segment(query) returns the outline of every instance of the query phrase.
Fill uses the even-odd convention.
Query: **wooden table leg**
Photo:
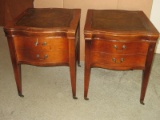
[[[74,99],[78,99],[76,96],[76,69],[75,65],[71,64],[73,65],[70,65],[70,74],[71,78],[70,76],[71,80],[72,92],[72,94]]]
[[[78,28],[78,47],[77,45],[78,49],[78,66],[81,67],[80,62],[80,23],[79,21]]]
[[[152,62],[154,54],[155,44],[156,43],[150,43],[150,45],[148,51],[148,56],[147,54],[145,69],[143,71],[142,83],[141,90],[140,103],[144,105],[144,100],[147,88],[150,74],[151,70]]]
[[[18,64],[17,62],[15,52],[16,54],[13,41],[14,40],[10,37],[8,37],[8,42],[10,53],[12,64],[14,72],[15,79],[17,87],[18,93],[18,94],[20,97],[24,97],[24,95],[22,93],[22,89],[21,74],[21,64]]]
[[[73,39],[69,39],[69,60],[70,74],[71,82],[72,90],[72,94],[74,99],[78,99],[76,96],[76,57],[75,52],[76,54],[75,49],[75,40]]]
[[[87,65],[86,63],[85,68],[85,73],[84,77],[85,75],[84,82],[84,98],[85,100],[89,100],[88,96],[87,98],[88,94],[88,91],[90,78],[90,72],[91,70]]]
[[[76,39],[77,43],[76,48],[76,61],[79,67],[81,67],[80,62],[80,23],[79,21],[76,33]]]
[[[14,64],[13,66],[15,79],[17,87],[18,93],[18,94],[20,97],[24,97],[24,95],[22,93],[22,88],[21,75],[21,65],[19,64]]]
[[[85,100],[89,100],[89,98],[87,98],[88,94],[89,83],[90,79],[90,74],[91,70],[90,61],[90,43],[91,45],[90,41],[86,41],[85,44],[85,63],[84,78],[84,98]]]

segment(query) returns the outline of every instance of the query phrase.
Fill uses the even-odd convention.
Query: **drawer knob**
[[[112,58],[112,61],[117,64],[121,64],[120,63],[124,62],[124,58],[121,58],[118,62],[116,58]]]
[[[126,49],[126,45],[123,45],[121,49],[118,49],[118,46],[116,45],[114,45],[114,47],[116,50],[122,50]]]
[[[39,54],[37,54],[36,57],[40,60],[44,60],[48,58],[48,55],[46,54],[41,58]]]

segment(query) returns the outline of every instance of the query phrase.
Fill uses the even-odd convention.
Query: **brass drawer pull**
[[[114,45],[114,48],[117,49],[118,48],[117,45]]]
[[[126,49],[126,46],[124,45],[123,44],[122,49]]]
[[[48,58],[48,55],[47,54],[43,56],[45,57],[42,58],[41,59],[39,54],[37,54],[36,57],[40,59],[39,60],[44,60]]]
[[[118,46],[116,45],[114,45],[114,48],[117,50],[122,50],[126,49],[126,45],[124,45],[123,44],[122,49],[118,49]]]
[[[117,61],[116,58],[112,58],[112,61],[117,64],[119,64],[123,62],[124,62],[124,58],[121,58],[120,61]]]
[[[47,42],[43,42],[42,45],[45,46],[47,45]]]
[[[35,43],[34,44],[36,47],[38,44],[38,38],[37,38]]]

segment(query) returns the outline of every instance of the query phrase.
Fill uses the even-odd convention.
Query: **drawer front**
[[[145,42],[125,42],[113,41],[97,40],[93,40],[92,43],[91,47],[91,51],[103,52],[110,53],[125,54],[142,54],[146,55],[148,51],[149,43]]]
[[[97,66],[101,67],[104,66],[108,67],[106,66],[111,67],[124,67],[137,68],[135,67],[143,68],[145,66],[146,56],[147,55],[122,55],[112,54],[108,54],[101,52],[103,53],[97,52],[91,52],[91,65],[93,66]]]
[[[63,50],[47,51],[40,51],[24,50],[21,50],[17,51],[17,57],[18,61],[22,62],[26,62],[31,64],[34,63],[38,63],[36,64],[43,63],[58,64],[58,63],[62,64],[64,63],[68,63],[69,59],[68,56],[69,56],[67,51]]]
[[[67,50],[68,50],[68,40],[64,38],[60,38],[44,37],[38,37],[40,38],[36,37],[15,37],[14,40],[15,48],[18,50],[39,50],[43,51],[41,50],[53,51],[58,49]]]

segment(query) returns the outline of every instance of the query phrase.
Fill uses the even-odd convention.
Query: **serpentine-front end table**
[[[154,27],[150,21],[142,11],[135,11],[115,10],[88,10],[87,15],[86,22],[84,30],[85,40],[85,66],[84,97],[87,101],[88,90],[90,77],[90,72],[92,67],[97,67],[115,70],[123,70],[138,69],[143,70],[143,75],[141,91],[140,102],[142,104],[144,104],[144,99],[150,74],[152,62],[154,55],[154,51],[155,47],[159,34],[155,27]]]
[[[69,66],[70,70],[71,83],[72,89],[73,98],[77,99],[76,98],[76,60],[79,64],[79,49],[80,43],[79,45],[80,25],[80,15],[81,9],[75,9],[53,8],[29,8],[20,15],[14,22],[7,24],[4,28],[5,33],[7,37],[13,66],[15,78],[17,86],[19,96],[23,97],[22,93],[21,76],[21,64],[28,64],[38,66],[63,66],[61,65]]]

